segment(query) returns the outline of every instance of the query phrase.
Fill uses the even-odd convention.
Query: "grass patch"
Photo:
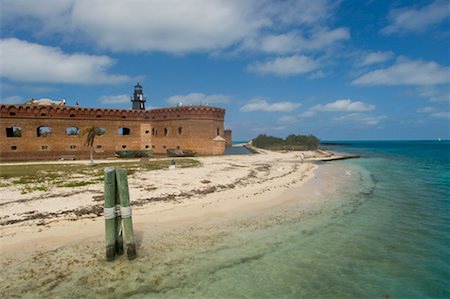
[[[177,168],[195,167],[201,164],[196,159],[184,158],[176,158],[178,159],[156,159],[143,162],[136,161],[130,162],[106,163],[93,166],[82,164],[46,164],[24,165],[0,165],[0,179],[11,179],[11,185],[27,185],[32,184],[37,185],[32,187],[25,186],[22,190],[22,195],[34,191],[47,191],[51,186],[64,187],[79,187],[98,183],[103,181],[104,167],[120,167],[128,169],[128,175],[141,171],[149,171],[163,169],[168,169],[174,160]],[[79,181],[82,176],[86,176],[85,180]],[[4,186],[11,186],[9,184]]]
[[[44,186],[26,186],[21,190],[21,194],[25,194],[30,193],[36,191],[48,191],[48,187]]]
[[[6,183],[0,182],[0,188],[8,187],[12,185],[8,183]]]
[[[75,181],[71,182],[63,183],[57,185],[57,187],[75,187],[86,186],[91,184],[95,184],[97,182],[91,181]]]

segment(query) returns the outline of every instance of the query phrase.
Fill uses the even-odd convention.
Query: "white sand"
[[[143,231],[149,239],[165,231],[194,224],[203,225],[231,222],[270,212],[293,198],[303,183],[314,177],[314,172],[318,166],[310,162],[331,154],[326,152],[304,152],[305,161],[301,161],[299,152],[278,153],[263,151],[263,154],[196,158],[202,163],[199,167],[170,169],[142,172],[137,172],[129,176],[130,195],[133,208],[133,221],[136,232]],[[102,205],[103,183],[73,188],[56,188],[46,192],[38,191],[23,195],[15,186],[0,188],[0,201],[1,206],[0,223],[10,220],[19,220],[14,224],[0,226],[0,265],[11,264],[32,253],[41,252],[94,240],[104,240],[104,222],[103,217],[93,214],[76,215],[70,211]],[[28,215],[54,213],[48,218],[23,221]],[[305,208],[315,202],[304,200]]]

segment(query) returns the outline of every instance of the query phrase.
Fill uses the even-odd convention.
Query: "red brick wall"
[[[87,126],[94,126],[103,128],[107,131],[101,136],[97,136],[94,145],[95,157],[113,157],[116,150],[137,150],[152,149],[157,153],[166,154],[166,149],[173,148],[188,149],[196,151],[199,155],[221,155],[224,151],[224,142],[211,140],[217,136],[217,129],[220,136],[224,137],[223,124],[225,110],[220,108],[199,106],[158,109],[146,111],[68,107],[13,105],[0,105],[0,160],[19,160],[56,159],[62,156],[74,156],[78,158],[88,158],[89,150],[84,144],[84,136],[68,136],[65,131],[69,127],[77,127],[81,130]],[[14,125],[20,126],[22,130],[22,137],[6,137],[6,128]],[[43,137],[37,137],[37,129],[41,126],[47,126],[52,128],[51,134]],[[119,135],[117,130],[121,127],[130,128],[130,135],[126,136]],[[158,135],[152,135],[152,128],[158,131]],[[181,134],[177,133],[179,127],[183,128]],[[163,135],[166,128],[167,134]]]

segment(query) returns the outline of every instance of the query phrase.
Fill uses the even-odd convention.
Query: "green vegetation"
[[[48,191],[48,187],[44,186],[25,186],[25,187],[21,189],[21,194],[25,194],[30,193],[34,191]]]
[[[93,181],[75,181],[64,183],[57,184],[57,187],[77,187],[84,186],[97,183],[99,182],[96,180]]]
[[[20,186],[20,191],[24,194],[36,191],[47,191],[54,187],[72,187],[74,188],[103,182],[104,168],[112,166],[126,168],[129,174],[134,174],[139,172],[163,169],[167,169],[172,163],[172,159],[156,159],[143,162],[137,161],[127,162],[105,163],[92,166],[85,164],[43,164],[21,165],[4,165],[0,166],[0,177],[1,183],[0,188],[7,187],[14,185]],[[181,159],[175,159],[177,168],[194,167],[200,165],[199,160],[183,158]]]
[[[256,147],[271,150],[295,150],[299,151],[306,150],[314,150],[318,148],[319,144],[319,139],[312,135],[307,136],[305,135],[290,135],[285,139],[279,138],[262,134],[252,140],[252,145]]]

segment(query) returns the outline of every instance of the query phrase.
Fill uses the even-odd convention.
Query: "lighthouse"
[[[132,104],[132,110],[145,110],[145,105],[146,99],[143,95],[142,87],[138,82],[134,87],[134,91],[133,96],[131,100]]]

